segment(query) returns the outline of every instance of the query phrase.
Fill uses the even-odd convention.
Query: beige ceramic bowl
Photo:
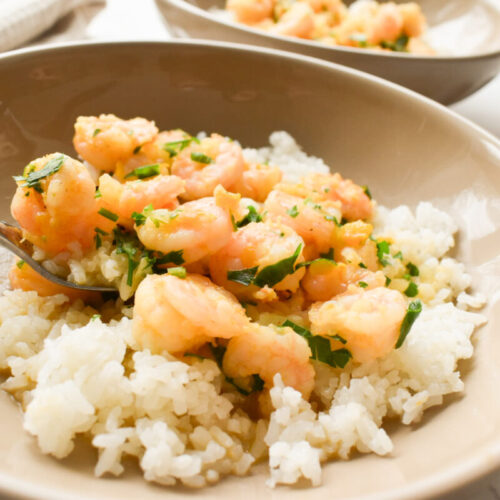
[[[489,296],[488,324],[476,333],[477,352],[471,361],[460,365],[465,375],[465,394],[447,399],[445,406],[428,411],[422,424],[409,427],[390,424],[388,428],[396,447],[391,457],[383,458],[372,455],[357,456],[350,462],[333,462],[324,468],[323,486],[313,489],[279,487],[271,493],[274,500],[309,500],[351,498],[404,499],[428,498],[460,486],[500,465],[500,399],[498,395],[500,360],[500,258],[500,143],[493,137],[439,105],[399,87],[349,69],[310,58],[234,45],[182,42],[176,43],[137,43],[87,44],[21,51],[0,56],[0,157],[4,180],[0,184],[1,213],[5,216],[15,187],[10,175],[18,174],[29,160],[55,150],[71,154],[72,123],[79,114],[115,113],[124,117],[143,116],[156,120],[160,128],[181,127],[190,131],[217,131],[239,139],[247,146],[264,145],[271,130],[287,129],[309,153],[323,157],[338,172],[368,186],[380,202],[392,207],[405,202],[413,206],[420,200],[430,200],[451,213],[461,227],[456,254],[473,274],[474,289]],[[34,498],[61,499],[165,499],[187,499],[186,489],[164,489],[144,482],[135,464],[130,464],[122,479],[93,477],[94,454],[80,444],[70,458],[60,462],[39,452],[33,439],[23,431],[20,410],[9,397],[0,394],[0,491]],[[266,472],[261,467],[251,477],[226,479],[217,485],[189,496],[213,500],[270,498],[271,492],[265,485]]]
[[[189,37],[245,43],[289,51],[319,58],[365,71],[400,84],[445,104],[450,104],[466,97],[488,83],[500,70],[500,2],[496,0],[418,0],[429,22],[428,42],[439,52],[437,56],[415,56],[403,53],[381,52],[344,47],[332,47],[308,40],[274,35],[238,23],[227,21],[213,14],[213,9],[224,9],[225,0],[156,0],[164,13],[172,35],[180,37]],[[408,0],[394,0],[400,3]]]

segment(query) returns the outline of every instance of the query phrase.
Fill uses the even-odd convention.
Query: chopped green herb
[[[392,281],[391,278],[390,278],[386,276],[385,279],[385,286],[388,287]]]
[[[383,240],[384,241],[376,242],[377,250],[377,255],[378,259],[382,266],[387,266],[390,262],[384,257],[389,254],[390,245],[387,241]]]
[[[421,312],[422,310],[422,304],[420,300],[417,300],[410,303],[408,307],[407,312],[404,318],[400,328],[400,333],[399,337],[395,346],[396,349],[400,348],[404,342],[413,324]]]
[[[98,128],[96,128],[93,133],[93,137],[97,136],[102,130]]]
[[[149,165],[145,165],[137,168],[133,170],[124,177],[125,179],[133,177],[137,177],[139,179],[143,179],[155,176],[160,174],[160,168],[159,164],[153,164]]]
[[[247,390],[241,387],[235,383],[234,379],[225,375],[225,380],[235,388],[241,395],[247,396],[254,392],[262,390],[264,386],[264,382],[259,375],[255,374],[256,375],[252,375],[252,382],[251,389]],[[221,346],[217,346],[209,345],[216,362],[220,369],[222,373],[223,359],[226,351],[226,347]]]
[[[192,152],[190,156],[192,160],[198,162],[198,163],[207,164],[213,163],[213,159],[203,153],[199,152]]]
[[[311,198],[307,197],[304,201],[304,203],[308,205],[313,207],[313,209],[318,210],[322,210],[322,206],[321,205],[314,202]]]
[[[287,320],[281,325],[284,327],[289,327],[307,340],[312,353],[311,358],[329,365],[330,366],[344,368],[345,366],[352,357],[351,353],[347,349],[343,348],[332,351],[330,341],[329,339],[321,336],[314,335],[308,330],[288,320]]]
[[[324,257],[321,257],[310,261],[306,261],[298,264],[295,266],[295,270],[297,270],[303,267],[306,267],[311,265],[312,264],[322,262],[328,263],[336,265],[336,262],[332,259]]]
[[[368,186],[366,185],[362,186],[362,188],[363,190],[370,200],[372,199],[372,195]]]
[[[26,197],[28,197],[30,195],[30,191],[26,191],[25,196]]]
[[[116,245],[116,254],[126,254],[128,261],[127,285],[132,287],[133,279],[133,273],[139,264],[138,256],[141,245],[135,233],[128,233],[120,229],[120,227],[116,227],[113,231]]]
[[[334,260],[334,250],[335,249],[331,248],[325,253],[320,253],[320,257],[324,259],[333,260]]]
[[[252,284],[258,269],[258,265],[254,267],[240,270],[228,271],[227,274],[227,279],[234,282],[239,283],[243,285],[248,286]]]
[[[367,267],[363,262],[359,262],[358,265],[360,268],[367,269]]]
[[[365,34],[359,33],[354,33],[348,38],[353,41],[357,43],[359,47],[366,48],[368,45],[367,38]]]
[[[393,42],[387,41],[383,41],[380,43],[380,47],[389,49],[393,51],[400,52],[407,52],[407,47],[409,39],[409,38],[406,34],[402,34],[397,40]]]
[[[90,321],[96,321],[96,320],[101,318],[101,315],[99,314],[95,314],[91,317]]]
[[[116,222],[119,218],[120,217],[116,214],[104,208],[101,208],[98,212],[100,215],[114,222]]]
[[[344,338],[337,334],[338,335],[328,336],[334,340],[338,340],[339,341],[343,344],[345,345],[348,342]]]
[[[192,141],[199,142],[198,138],[192,137],[183,140],[168,142],[163,145],[163,149],[172,157],[176,156],[179,152],[186,148]]]
[[[368,283],[367,283],[363,281],[359,281],[358,284],[359,287],[364,288],[368,287]]]
[[[96,249],[99,249],[102,245],[102,240],[101,235],[106,235],[110,234],[97,227],[93,229],[94,230],[96,234],[95,234],[94,238],[96,246]]]
[[[339,227],[341,226],[341,224],[338,220],[336,216],[330,215],[325,215],[325,220],[333,222]]]
[[[419,276],[419,270],[417,266],[416,266],[411,262],[407,264],[407,267],[408,271],[411,276]]]
[[[228,280],[248,286],[252,284],[261,288],[265,286],[273,287],[276,284],[283,280],[286,276],[295,272],[294,266],[297,259],[300,254],[302,248],[302,244],[299,244],[293,255],[263,268],[258,272],[258,266],[241,270],[227,271],[227,278]]]
[[[392,256],[395,258],[401,260],[403,259],[403,256],[401,251],[398,251],[397,253]]]
[[[143,215],[145,214],[139,213],[134,211],[133,213],[132,211],[131,217],[135,222],[136,226],[140,226],[144,224],[146,222],[147,216]]]
[[[407,273],[403,275],[402,278],[408,281],[411,281],[411,275],[408,273]]]
[[[248,205],[248,213],[241,220],[236,223],[237,227],[239,228],[243,227],[252,222],[260,222],[263,220],[261,216],[253,205]]]
[[[16,266],[20,269],[24,266],[25,262],[25,261],[21,259],[17,261]]]
[[[408,297],[415,297],[418,293],[418,286],[414,282],[410,282],[408,285],[408,286],[404,292]]]
[[[204,360],[207,359],[207,358],[198,354],[187,352],[182,356],[187,357],[193,357],[200,360]]]
[[[253,376],[252,392],[259,392],[263,390],[264,386],[264,381],[258,374],[254,374]]]
[[[139,145],[135,147],[133,151],[133,153],[134,155],[139,153],[142,147],[142,145]]]
[[[33,170],[33,166],[30,170],[27,176],[15,176],[14,179],[18,182],[23,182],[26,187],[36,189],[34,190],[42,194],[43,190],[40,183],[40,181],[43,179],[54,174],[59,171],[64,163],[65,155],[58,155],[47,162],[43,168],[37,171]]]
[[[181,266],[177,266],[179,267],[174,267],[168,268],[167,272],[169,274],[182,279],[186,278],[187,275],[186,268]]]
[[[97,188],[95,193],[94,198],[101,198],[102,196],[102,194],[98,188]]]
[[[267,266],[260,270],[253,281],[254,284],[260,287],[268,286],[271,287],[283,280],[286,276],[295,272],[294,265],[302,250],[302,244],[299,244],[292,256],[283,259],[274,264]]]
[[[299,212],[297,205],[294,205],[294,206],[287,210],[286,212],[290,217],[294,218],[298,216]]]
[[[234,215],[231,212],[230,217],[233,230],[234,231],[236,232],[238,228]]]
[[[172,263],[178,266],[184,264],[183,253],[183,249],[176,251],[172,251],[157,258],[155,263],[158,267],[158,265],[163,265],[168,263]]]

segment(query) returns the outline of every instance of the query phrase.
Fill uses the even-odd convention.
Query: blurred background
[[[82,40],[166,40],[171,38],[168,21],[163,12],[163,0],[0,0],[0,50],[25,46],[32,46],[49,43]],[[497,136],[500,137],[500,75],[482,89],[470,97],[449,107]],[[13,27],[11,19],[6,19],[6,5],[13,5],[26,16],[26,12],[30,12],[28,22],[24,19]]]

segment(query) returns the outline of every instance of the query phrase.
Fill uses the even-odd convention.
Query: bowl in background
[[[170,32],[177,37],[187,37],[243,43],[289,51],[319,58],[365,71],[407,87],[444,104],[451,104],[464,98],[478,90],[492,79],[500,70],[500,3],[493,0],[456,0],[448,1],[422,0],[418,1],[429,22],[428,40],[440,55],[432,56],[420,56],[397,52],[376,51],[338,46],[334,47],[308,40],[275,35],[238,23],[229,21],[214,14],[214,9],[224,9],[225,0],[156,0],[166,19]],[[397,4],[405,0],[396,0]]]
[[[447,398],[444,406],[428,410],[422,423],[409,427],[390,424],[395,449],[391,456],[357,455],[350,461],[334,461],[324,467],[322,487],[308,489],[280,487],[271,492],[265,485],[265,469],[259,465],[250,477],[225,479],[200,493],[208,500],[272,498],[276,500],[318,500],[326,498],[407,499],[429,498],[460,486],[500,466],[500,401],[498,394],[500,339],[497,333],[500,315],[500,260],[498,253],[500,238],[500,141],[439,105],[402,88],[357,71],[303,56],[229,44],[187,42],[85,43],[16,51],[0,56],[0,155],[3,180],[0,184],[1,213],[6,217],[15,187],[10,175],[18,174],[30,160],[56,150],[75,156],[71,142],[75,117],[111,112],[126,118],[141,116],[156,120],[160,129],[179,127],[191,132],[216,131],[238,139],[245,146],[265,145],[271,131],[283,129],[291,133],[309,154],[323,157],[332,168],[361,184],[368,184],[377,201],[391,207],[404,203],[413,206],[420,200],[429,200],[453,216],[461,229],[455,256],[465,263],[473,278],[474,288],[490,298],[485,313],[490,322],[475,333],[476,352],[472,360],[461,365],[466,378],[464,395]],[[0,491],[30,498],[75,499],[174,499],[186,499],[186,489],[157,487],[145,482],[136,467],[128,463],[125,477],[96,479],[93,474],[96,456],[80,443],[70,457],[60,462],[39,452],[33,438],[22,429],[22,413],[11,398],[0,393]]]

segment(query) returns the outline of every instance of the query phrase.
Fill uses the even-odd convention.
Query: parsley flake
[[[363,281],[359,281],[358,284],[359,287],[364,288],[368,287],[368,283],[367,283]]]
[[[390,245],[387,241],[383,240],[379,242],[376,242],[377,252],[377,257],[379,261],[382,266],[386,266],[389,265],[389,261],[384,257],[389,254]]]
[[[241,220],[236,223],[236,226],[239,228],[243,227],[252,222],[260,222],[263,220],[261,216],[253,205],[248,205],[247,210],[248,208],[248,213]]]
[[[101,208],[98,212],[100,215],[114,222],[116,222],[119,218],[120,217],[116,214],[104,208]]]
[[[25,261],[21,259],[16,262],[16,266],[20,269],[24,266],[25,262]]]
[[[297,205],[294,205],[294,206],[287,210],[286,212],[290,217],[294,218],[298,216],[299,215],[299,211]]]
[[[203,153],[199,152],[192,152],[190,156],[193,161],[204,164],[208,164],[213,163],[213,159]]]
[[[296,324],[289,320],[287,320],[280,326],[289,327],[299,335],[300,335],[306,339],[311,350],[311,359],[319,361],[334,367],[344,368],[352,356],[349,350],[343,348],[332,351],[330,341],[329,339],[321,336],[314,335],[307,329]],[[332,338],[336,338],[338,336],[332,336]]]
[[[137,177],[139,179],[143,179],[155,176],[160,174],[160,164],[152,164],[150,165],[145,165],[137,168],[133,170],[124,177],[126,179],[133,177]]]
[[[172,275],[181,279],[185,279],[187,275],[187,272],[185,267],[179,266],[177,267],[172,267],[167,269],[168,274]]]
[[[400,333],[399,337],[395,346],[396,349],[400,348],[403,344],[413,324],[421,312],[422,310],[422,304],[420,300],[417,300],[410,303],[408,307],[407,312],[404,318],[400,328]]]
[[[415,277],[418,276],[419,276],[419,270],[417,266],[416,266],[411,262],[407,264],[407,268],[410,275]]]
[[[408,285],[408,286],[404,292],[408,297],[415,297],[418,293],[418,287],[416,283],[412,282],[411,281]]]
[[[60,170],[64,163],[65,158],[64,155],[58,155],[47,162],[43,168],[37,171],[33,170],[33,166],[29,172],[26,176],[15,176],[14,179],[18,182],[23,182],[25,187],[36,189],[34,190],[42,194],[43,190],[40,183],[41,180],[54,174]]]
[[[302,249],[302,244],[299,244],[295,251],[292,255],[273,264],[266,266],[259,271],[257,266],[247,269],[227,271],[227,278],[228,280],[248,286],[252,284],[262,288],[266,286],[272,287],[284,279],[286,276],[295,272],[295,263]]]

